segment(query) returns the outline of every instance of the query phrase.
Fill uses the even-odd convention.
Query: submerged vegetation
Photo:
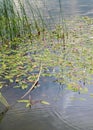
[[[43,18],[42,14],[36,4],[36,11],[33,7],[28,1],[29,8],[31,13],[31,20],[26,11],[25,7],[21,1],[18,2],[20,9],[18,10],[13,0],[4,0],[0,2],[0,59],[0,89],[6,86],[14,86],[14,88],[20,88],[25,89],[29,87],[28,95],[32,89],[36,88],[39,80],[40,76],[54,76],[58,83],[66,85],[68,89],[75,91],[82,92],[82,91],[87,92],[86,84],[92,84],[93,68],[93,19],[88,17],[76,18],[72,20],[65,20],[61,16],[61,21],[58,25],[54,25],[53,29],[49,29],[47,24]],[[6,100],[2,103],[7,105]],[[62,7],[60,5],[60,12]],[[22,98],[26,97],[24,94]],[[2,100],[0,97],[0,101]]]

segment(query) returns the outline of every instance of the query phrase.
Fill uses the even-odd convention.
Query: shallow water
[[[50,14],[54,17],[58,15],[59,15],[60,10],[59,5],[59,1],[60,1],[62,9],[63,12],[61,13],[65,14],[63,15],[68,17],[71,16],[77,16],[75,15],[79,16],[81,15],[85,16],[85,15],[89,16],[93,16],[93,0],[34,0],[36,1],[32,0],[28,0],[32,3],[33,3],[37,4],[39,8],[44,9],[42,10]],[[26,2],[28,1],[24,0],[25,4],[28,3]],[[14,0],[16,1],[18,0]]]
[[[31,3],[28,5],[28,4],[27,0],[25,0],[23,0],[25,6],[26,12],[29,17],[29,21],[33,21],[33,18],[31,14],[32,14],[31,12],[31,8],[32,8],[36,9],[34,11],[34,15],[38,18],[39,21],[41,16],[43,19],[47,26],[47,27],[51,28],[52,27],[56,25],[54,24],[58,24],[60,23],[61,25],[63,17],[65,19],[73,19],[75,17],[86,16],[93,17],[93,2],[92,0],[28,0]],[[18,4],[18,0],[14,0],[19,11],[20,11]],[[60,11],[60,6],[61,4],[61,9]],[[38,7],[39,11],[36,8]],[[40,14],[39,13],[41,13],[41,15],[40,17]],[[30,4],[32,5],[30,6],[29,6]],[[60,1],[60,5],[59,2],[59,1]],[[38,13],[38,16],[37,14]]]
[[[12,89],[11,87],[3,89],[2,92],[6,97],[8,101],[12,106],[12,108],[0,118],[0,130],[51,130],[93,130],[93,98],[89,94],[93,92],[93,88],[92,86],[88,86],[89,92],[86,94],[80,94],[77,92],[72,92],[65,89],[65,86],[62,86],[57,83],[53,82],[54,80],[53,78],[49,78],[45,77],[47,78],[41,78],[40,83],[40,87],[39,87],[35,90],[32,91],[31,94],[33,100],[43,100],[47,101],[51,104],[49,105],[40,104],[40,103],[33,105],[30,110],[30,108],[25,108],[25,104],[23,103],[16,103],[16,99],[17,100],[26,92],[19,89]],[[88,16],[92,17],[93,15],[93,0],[62,0],[62,6],[63,14],[65,17],[82,16]],[[44,10],[44,16],[48,17],[50,13],[53,16],[54,22],[56,17],[59,17],[59,5],[58,0],[45,0],[45,6],[44,3],[42,5],[42,0],[38,0],[39,4],[38,5],[40,9]],[[26,98],[28,99],[28,95]]]
[[[20,98],[23,94],[21,90],[9,88],[6,90],[7,89],[3,89],[3,94],[7,97],[9,102],[13,105],[11,109],[5,114],[0,123],[0,130],[14,130],[12,129],[19,130],[53,130],[93,130],[93,98],[89,96],[91,95],[90,94],[93,90],[93,89],[90,85],[89,90],[90,91],[86,94],[80,94],[77,92],[72,92],[68,90],[66,90],[65,86],[62,86],[57,83],[53,82],[55,80],[52,78],[44,78],[46,79],[41,78],[40,83],[40,87],[39,87],[35,90],[32,91],[31,94],[33,100],[44,100],[49,102],[50,104],[51,105],[46,105],[38,103],[33,105],[31,108],[25,108],[25,104],[23,103],[15,103],[16,100]]]

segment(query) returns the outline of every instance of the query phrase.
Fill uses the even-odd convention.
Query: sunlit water
[[[32,91],[31,94],[33,100],[43,100],[47,101],[51,104],[50,105],[46,105],[38,103],[34,105],[30,108],[25,108],[25,104],[21,103],[16,103],[16,99],[17,100],[26,92],[19,89],[15,89],[9,88],[1,90],[8,100],[11,105],[12,103],[12,108],[4,115],[0,121],[0,130],[51,130],[93,130],[93,99],[90,95],[93,91],[92,86],[88,86],[89,90],[90,91],[86,94],[80,94],[77,92],[72,92],[65,89],[65,86],[62,86],[57,83],[53,82],[55,80],[52,78],[44,78],[46,79],[41,78],[40,83],[40,87],[36,88],[38,89]],[[63,15],[67,17],[78,16],[93,16],[93,0],[62,0],[62,5]],[[46,14],[47,18],[48,17],[50,13],[53,17],[54,20],[56,18],[54,17],[59,17],[59,10],[60,12],[58,0],[45,0],[42,4],[42,0],[38,0],[38,4],[39,8],[43,10],[44,15]],[[26,98],[28,99],[28,95]]]

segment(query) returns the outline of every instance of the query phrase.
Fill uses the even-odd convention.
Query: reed
[[[13,40],[14,37],[18,35],[19,31],[19,19],[16,13],[15,14],[14,5],[13,1],[9,0],[3,0],[2,3],[1,12],[0,16],[1,18],[0,22],[1,26],[0,29],[2,42],[7,41]]]
[[[59,7],[60,11],[59,18],[59,23],[62,27],[63,33],[59,35],[63,38],[63,43],[62,47],[63,45],[63,50],[67,49],[66,48],[66,44],[67,40],[66,42],[68,34],[68,33],[67,29],[68,31],[64,17],[64,13],[62,7],[63,7],[62,4],[61,0],[59,0]]]
[[[0,3],[0,34],[1,37],[0,38],[4,44],[5,41],[10,41],[14,39],[14,38],[19,36],[23,36],[27,34],[30,34],[30,36],[32,35],[33,31],[37,32],[39,34],[41,30],[45,30],[43,29],[48,28],[48,24],[50,24],[51,23],[47,23],[47,18],[44,18],[43,14],[42,16],[43,11],[42,13],[38,7],[38,1],[36,1],[36,3],[34,5],[29,2],[29,0],[26,1],[26,5],[29,9],[29,14],[27,13],[26,8],[23,2],[21,2],[21,0],[16,1],[18,2],[18,8],[14,0],[1,0]],[[60,0],[59,1],[60,13],[62,17],[60,17],[62,21],[62,23],[64,27],[65,28],[65,23],[64,25],[63,19],[64,19],[62,15],[62,6]],[[48,12],[48,8],[44,5],[45,9],[46,7],[46,12],[47,12],[52,22],[52,25],[55,26],[55,22],[52,17],[52,15]],[[44,1],[42,1],[42,4],[44,4]],[[64,28],[64,32],[65,30]]]
[[[18,6],[20,7],[17,7],[15,2],[13,1],[15,0],[4,0],[0,2],[0,26],[1,24],[0,29],[0,42],[3,43],[8,43],[9,45],[9,42],[14,40],[14,39],[19,37],[23,37],[27,35],[29,35],[29,39],[30,38],[32,37],[32,33],[38,33],[39,36],[40,31],[43,30],[44,30],[45,26],[46,26],[43,19],[40,11],[39,10],[38,6],[36,4],[36,9],[33,8],[31,4],[30,4],[28,0],[27,2],[27,6],[29,6],[29,9],[30,15],[28,16],[26,9],[24,5],[20,0],[18,2]],[[37,14],[37,18],[36,16]],[[30,18],[31,16],[31,20]]]
[[[50,13],[49,12],[50,19],[52,19],[53,24],[53,28],[49,28],[48,25],[47,21],[48,19],[44,17],[44,15],[41,11],[38,6],[38,3],[34,4],[30,4],[28,0],[26,1],[28,12],[27,11],[25,7],[25,3],[18,1],[19,7],[19,9],[17,8],[16,3],[12,0],[3,0],[0,4],[0,39],[2,43],[7,44],[8,44],[10,48],[8,48],[4,46],[5,48],[1,47],[0,58],[0,76],[1,80],[0,85],[1,88],[7,84],[9,85],[15,82],[15,88],[19,87],[23,89],[26,89],[30,84],[34,82],[31,89],[25,94],[27,95],[33,89],[38,82],[40,75],[45,76],[55,76],[55,77],[60,84],[68,86],[68,89],[75,91],[80,91],[80,89],[83,91],[82,87],[78,84],[80,81],[84,81],[84,86],[85,84],[85,80],[89,79],[89,81],[91,80],[91,76],[89,75],[93,75],[93,67],[92,60],[93,54],[92,43],[92,39],[89,40],[90,35],[92,38],[92,27],[90,26],[93,22],[89,19],[88,19],[84,21],[84,19],[78,19],[78,21],[70,21],[68,29],[67,28],[64,18],[61,0],[59,0],[59,18],[60,20],[58,25],[55,25],[55,21],[53,21],[53,19]],[[21,41],[17,41],[15,42],[13,41],[17,38],[21,39]],[[85,30],[85,26],[90,28],[87,33],[87,31]],[[20,44],[19,48],[16,49],[16,44]],[[39,70],[39,66],[41,65],[39,74],[35,73],[39,71]],[[24,42],[23,43],[24,38],[28,41]],[[33,41],[29,43],[29,39]],[[4,101],[3,104],[7,104]],[[84,91],[87,92],[86,88]],[[44,36],[44,41],[42,36]],[[41,75],[41,71],[42,69],[42,73]],[[48,10],[47,6],[46,9]],[[85,23],[90,22],[87,24]],[[58,69],[55,68],[58,67]],[[6,82],[9,81],[9,83]],[[49,31],[46,30],[48,29]],[[4,82],[1,81],[6,81]]]

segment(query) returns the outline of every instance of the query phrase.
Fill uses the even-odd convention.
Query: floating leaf
[[[91,97],[93,98],[93,93],[91,93],[90,96]]]
[[[20,88],[20,86],[15,86],[12,88]]]
[[[87,100],[84,98],[79,98],[79,100],[83,101]]]
[[[0,102],[7,107],[9,107],[9,105],[7,101],[1,93],[0,94]]]
[[[21,88],[24,89],[25,89],[29,86],[26,84],[22,84]]]
[[[42,100],[40,102],[41,104],[50,105],[50,103],[46,101]]]
[[[26,104],[26,108],[31,107],[31,105],[32,104],[28,103]]]
[[[73,83],[69,83],[67,89],[70,90],[74,90],[72,91],[76,92],[80,90],[81,86],[77,85],[79,84]]]
[[[88,88],[86,87],[84,88],[80,88],[80,93],[88,93]]]
[[[85,101],[87,99],[83,98],[79,98],[75,97],[70,97],[71,100],[78,100]]]
[[[0,83],[0,89],[3,87],[2,83],[1,85]]]
[[[12,84],[14,82],[13,79],[9,79]]]
[[[29,100],[18,100],[19,103],[29,103]]]

